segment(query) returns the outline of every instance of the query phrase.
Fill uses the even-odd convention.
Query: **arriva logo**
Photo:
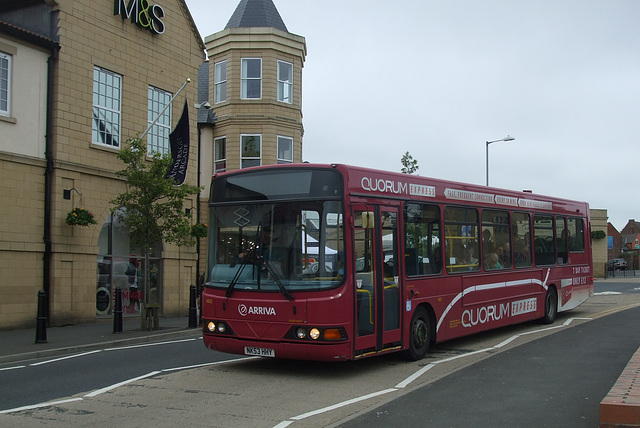
[[[390,180],[378,179],[367,177],[363,177],[361,181],[361,186],[364,190],[374,192],[390,193],[399,194],[407,194],[407,183],[395,182]]]
[[[238,307],[238,311],[241,316],[254,315],[270,315],[275,316],[277,311],[272,307],[247,306],[241,303]]]

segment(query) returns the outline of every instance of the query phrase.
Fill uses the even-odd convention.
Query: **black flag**
[[[181,185],[185,181],[189,155],[190,145],[190,137],[187,101],[186,98],[182,114],[174,130],[170,133],[169,138],[173,163],[164,178],[172,177],[176,185]]]

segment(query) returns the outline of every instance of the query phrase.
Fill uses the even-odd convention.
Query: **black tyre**
[[[550,286],[545,297],[545,310],[543,318],[541,320],[542,323],[547,324],[552,324],[555,320],[557,315],[558,303],[557,292],[555,288],[551,287]]]
[[[410,341],[409,348],[406,352],[407,358],[412,361],[415,361],[424,358],[428,351],[432,340],[432,323],[428,312],[424,307],[420,306],[416,310],[413,315],[411,322],[410,335]]]

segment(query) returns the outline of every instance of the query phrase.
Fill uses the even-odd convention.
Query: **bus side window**
[[[510,227],[509,211],[490,210],[486,209],[482,211],[483,258],[486,269],[502,269],[511,268],[512,263]]]
[[[473,208],[453,207],[447,206],[445,210],[445,256],[446,268],[448,273],[458,273],[479,270],[480,266],[479,259],[479,245],[478,234],[479,226],[478,221],[479,219],[477,210]]]
[[[552,265],[556,263],[556,243],[554,239],[554,217],[550,215],[534,215],[534,255],[536,265]]]
[[[531,250],[530,219],[529,214],[525,213],[514,212],[512,218],[512,229],[513,257],[515,267],[531,267]]]
[[[558,264],[564,264],[568,263],[568,246],[567,242],[568,238],[568,233],[566,225],[566,219],[560,216],[556,216],[556,233],[557,255],[557,260]]]
[[[404,261],[405,271],[407,276],[415,276],[433,274],[437,274],[441,272],[442,264],[440,236],[440,212],[438,206],[429,204],[406,203],[404,207],[404,234],[405,248]]]
[[[569,245],[570,252],[582,252],[585,250],[584,229],[584,223],[582,218],[576,218],[572,217],[568,219]]]

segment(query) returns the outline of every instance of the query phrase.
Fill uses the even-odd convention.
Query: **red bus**
[[[257,167],[216,175],[211,184],[207,275],[202,298],[203,340],[208,349],[231,353],[283,358],[334,361],[351,360],[402,350],[414,361],[425,356],[431,344],[494,328],[537,319],[552,324],[558,312],[573,309],[593,294],[589,207],[587,203],[500,189],[343,165],[292,164]]]

